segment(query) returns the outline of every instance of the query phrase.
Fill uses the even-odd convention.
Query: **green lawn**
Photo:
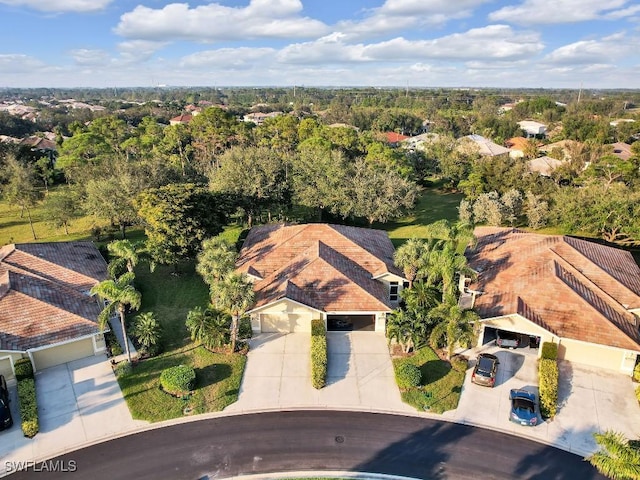
[[[443,191],[437,188],[430,188],[424,190],[419,198],[411,215],[407,216],[386,224],[375,224],[375,228],[380,228],[388,231],[389,236],[396,247],[403,243],[408,239],[415,237],[425,237],[425,226],[438,220],[447,219],[453,222],[457,221],[458,217],[458,212],[457,208],[464,195],[458,193],[451,193]]]
[[[182,416],[184,407],[191,407],[195,414],[221,410],[228,405],[236,401],[246,360],[244,355],[236,354],[230,355],[213,353],[192,343],[185,326],[186,317],[189,310],[199,305],[204,307],[208,302],[208,288],[195,272],[193,263],[185,263],[176,268],[160,266],[151,274],[147,265],[140,265],[136,270],[136,287],[141,291],[143,300],[140,312],[153,311],[163,327],[163,339],[164,353],[156,357],[139,362],[130,374],[118,379],[125,399],[134,418],[154,422]],[[175,398],[161,391],[159,387],[159,378],[163,369],[182,364],[191,366],[196,370],[197,384],[193,395],[187,400]]]
[[[451,363],[441,360],[431,348],[425,347],[418,350],[410,357],[393,359],[394,368],[397,369],[399,365],[406,362],[418,366],[422,374],[421,386],[401,392],[401,397],[403,401],[421,411],[429,411],[435,413],[440,413],[457,408],[465,376],[466,362],[455,362]]]

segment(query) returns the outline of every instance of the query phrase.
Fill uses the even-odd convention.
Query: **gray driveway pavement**
[[[525,427],[509,422],[510,401],[509,390],[513,388],[523,388],[538,394],[537,355],[529,349],[505,350],[493,346],[467,353],[474,357],[482,351],[496,354],[500,360],[496,384],[492,389],[471,383],[472,366],[468,369],[458,409],[443,414],[446,418],[463,423],[495,429],[535,439],[584,456],[598,449],[592,433],[611,429],[623,433],[629,438],[640,438],[640,408],[634,394],[633,386],[629,377],[617,373],[560,361],[559,411],[555,417],[534,427]]]
[[[0,477],[5,470],[8,462],[15,462],[46,458],[54,454],[72,449],[82,444],[97,441],[132,430],[147,423],[133,420],[109,363],[104,355],[90,357],[54,367],[36,373],[37,398],[39,414],[40,432],[32,439],[28,439],[23,436],[20,425],[20,417],[17,410],[16,387],[12,387],[12,407],[14,411],[14,425],[10,430],[0,433]]]
[[[296,407],[348,409],[413,412],[412,408],[402,402],[395,382],[393,369],[385,337],[373,332],[328,332],[328,356],[327,386],[319,390],[312,387],[310,377],[310,337],[309,333],[271,334],[258,334],[252,340],[238,401],[224,410],[229,412],[265,409],[283,409]]]

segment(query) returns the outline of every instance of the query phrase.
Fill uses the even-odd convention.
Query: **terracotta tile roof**
[[[388,143],[392,144],[396,144],[401,142],[411,137],[401,134],[394,132],[385,132],[385,136]]]
[[[25,350],[96,333],[98,329],[96,319],[101,309],[96,299],[87,295],[90,288],[98,282],[107,278],[106,263],[95,246],[90,242],[63,242],[59,243],[26,244],[6,245],[0,249],[0,349]]]
[[[286,297],[322,311],[382,311],[391,310],[385,285],[373,277],[389,272],[403,277],[402,272],[393,265],[394,248],[385,232],[371,229],[325,224],[307,224],[303,225],[269,225],[252,228],[244,244],[237,264],[238,271],[250,273],[258,278],[255,283],[256,297],[256,308]]]
[[[170,124],[187,124],[192,120],[193,116],[192,114],[182,114],[177,116],[170,119]]]
[[[505,141],[505,147],[509,148],[513,150],[517,150],[524,151],[527,147],[529,143],[529,140],[523,137],[514,137]]]
[[[473,251],[467,251],[470,266],[479,272],[478,281],[469,288],[484,292],[476,298],[474,306],[483,318],[518,313],[560,337],[633,350],[640,351],[640,329],[637,318],[628,309],[640,308],[640,269],[629,252],[572,237],[534,234],[514,229],[479,227],[475,232],[479,242]]]

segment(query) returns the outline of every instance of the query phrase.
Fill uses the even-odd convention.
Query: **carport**
[[[327,331],[375,331],[375,315],[327,315]]]

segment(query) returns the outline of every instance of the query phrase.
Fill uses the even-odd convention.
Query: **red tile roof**
[[[411,137],[401,134],[394,132],[385,132],[385,135],[388,143],[392,144],[396,144],[401,142],[402,141],[407,139]]]
[[[288,298],[322,311],[390,311],[387,287],[373,277],[389,272],[403,277],[402,272],[393,265],[394,248],[386,233],[380,230],[325,224],[308,224],[304,225],[269,225],[252,228],[244,244],[237,264],[237,270],[258,277],[255,283],[256,299],[255,309],[283,298]]]
[[[637,317],[628,310],[640,308],[640,269],[629,252],[572,237],[534,234],[514,229],[480,227],[474,232],[479,240],[475,249],[467,252],[470,266],[479,273],[477,282],[469,288],[484,292],[476,298],[474,306],[482,318],[518,313],[558,336],[593,343],[640,351],[640,331]]]
[[[88,291],[98,282],[107,278],[106,263],[95,246],[90,242],[63,242],[59,243],[24,244],[8,245],[0,248],[0,350],[25,350],[93,334],[98,331],[96,320],[101,309],[96,299],[88,295]]]

